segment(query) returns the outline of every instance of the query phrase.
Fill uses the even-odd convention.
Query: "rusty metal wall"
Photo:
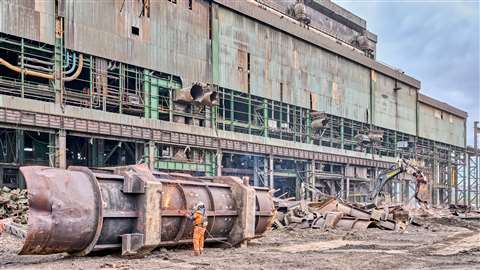
[[[419,136],[433,140],[461,147],[465,147],[465,120],[459,117],[425,104],[421,103],[419,105]]]
[[[245,64],[250,53],[250,77],[251,93],[260,96],[280,100],[280,89],[282,84],[283,92],[283,101],[289,103],[309,108],[311,98],[313,109],[330,113],[359,121],[365,121],[365,113],[369,105],[369,81],[370,71],[366,68],[305,42],[246,17],[223,8],[219,8],[220,28],[220,84],[228,88],[248,92],[248,63]]]
[[[374,124],[389,129],[401,131],[409,134],[416,135],[416,90],[406,85],[399,82],[396,85],[394,80],[379,73],[375,73],[373,92],[374,108]]]
[[[150,16],[142,15],[143,6],[142,1],[133,0],[117,1],[113,0],[91,1],[83,1],[65,0],[65,43],[68,48],[114,60],[120,61],[147,68],[181,76],[183,83],[189,83],[196,80],[207,82],[211,80],[210,55],[210,43],[208,30],[209,20],[209,5],[207,1],[199,0],[194,0],[192,9],[188,9],[188,0],[177,0],[177,4],[167,1],[151,1]],[[132,26],[139,28],[139,35],[132,34]]]
[[[36,0],[2,0],[0,3],[0,32],[22,37],[50,44],[54,43],[55,20],[54,13],[54,1]]]

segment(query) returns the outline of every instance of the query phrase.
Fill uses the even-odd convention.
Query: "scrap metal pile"
[[[21,224],[27,224],[28,220],[28,214],[27,216],[28,208],[28,204],[27,191],[18,189],[11,189],[6,186],[0,189],[0,219],[11,218],[13,222]]]
[[[273,228],[279,228],[289,227],[329,229],[336,228],[347,230],[364,230],[375,227],[387,230],[405,230],[408,224],[412,223],[412,219],[407,211],[400,205],[386,206],[382,208],[378,208],[374,204],[362,205],[356,205],[348,203],[336,198],[330,197],[317,202],[277,200],[277,214],[273,224]]]

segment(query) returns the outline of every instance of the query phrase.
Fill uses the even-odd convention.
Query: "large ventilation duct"
[[[95,251],[121,249],[123,255],[142,254],[150,251],[159,246],[180,245],[192,242],[192,221],[186,217],[200,200],[205,203],[208,220],[206,242],[226,241],[234,245],[261,235],[269,228],[275,211],[271,194],[267,188],[252,187],[235,177],[222,177],[200,178],[182,174],[167,174],[150,170],[144,165],[131,166],[92,170],[85,167],[71,167],[67,170],[55,168],[36,166],[22,167],[20,170],[26,181],[29,196],[28,230],[24,245],[19,254],[49,254],[66,252],[76,255],[85,255]]]
[[[174,102],[185,104],[189,104],[193,103],[200,104],[207,106],[212,106],[216,104],[218,100],[217,92],[213,91],[209,85],[204,83],[196,82],[192,86],[180,89],[175,92]]]
[[[327,114],[323,112],[312,112],[312,122],[311,124],[313,129],[322,129],[328,127],[329,119]]]

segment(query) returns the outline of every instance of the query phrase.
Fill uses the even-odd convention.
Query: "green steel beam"
[[[159,83],[159,79],[155,77],[151,77],[150,92],[150,118],[154,119],[158,119],[159,111],[159,86],[158,88]]]
[[[145,69],[144,72],[144,117],[147,118],[151,118],[150,112],[152,111],[150,109],[151,105],[151,97],[150,99],[151,85],[150,80],[151,76],[151,72]]]

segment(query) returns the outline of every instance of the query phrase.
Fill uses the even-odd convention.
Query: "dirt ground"
[[[192,257],[189,247],[173,249],[160,249],[143,258],[130,259],[121,257],[117,254],[104,256],[74,257],[64,254],[44,256],[20,256],[15,254],[22,245],[19,240],[5,233],[0,236],[0,269],[103,269],[215,269],[362,269],[480,269],[480,221],[467,221],[443,218],[421,220],[422,226],[409,226],[406,232],[383,231],[379,229],[369,229],[365,232],[323,231],[312,229],[276,230],[268,232],[265,237],[251,241],[248,247],[230,248],[208,247],[202,257]]]

